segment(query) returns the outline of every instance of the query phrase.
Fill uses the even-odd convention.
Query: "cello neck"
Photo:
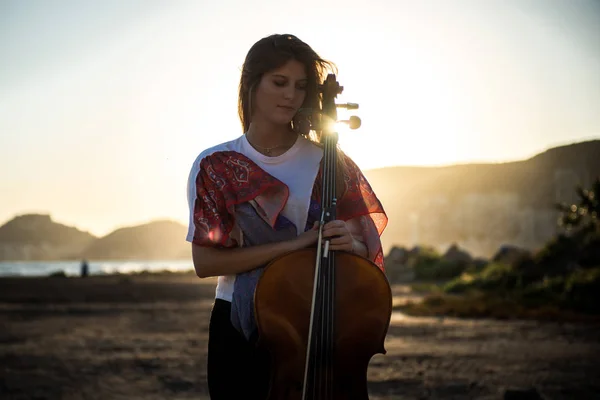
[[[337,151],[338,133],[334,130],[337,119],[337,110],[335,102],[335,98],[343,89],[336,80],[335,75],[330,74],[321,86],[323,95],[322,102],[322,113],[320,117],[321,139],[324,148],[322,178],[322,190],[321,205],[323,212],[323,222],[325,223],[336,219],[336,208],[337,198],[336,193],[339,193],[336,180],[337,176]]]

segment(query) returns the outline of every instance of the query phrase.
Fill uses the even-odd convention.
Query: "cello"
[[[329,250],[329,241],[322,236],[322,228],[325,223],[336,219],[336,199],[337,133],[334,128],[337,121],[337,107],[356,109],[358,105],[350,103],[338,106],[334,100],[343,90],[332,73],[319,86],[322,107],[313,114],[312,128],[320,133],[323,147],[321,213],[317,246],[288,253],[273,260],[266,266],[257,284],[254,295],[254,308],[258,331],[257,346],[267,349],[271,357],[271,376],[268,400],[307,400],[368,399],[367,372],[369,361],[377,353],[386,354],[384,343],[391,317],[392,301],[390,285],[383,271],[374,263],[368,259],[350,252]],[[359,118],[351,117],[347,122],[353,130],[361,124]]]

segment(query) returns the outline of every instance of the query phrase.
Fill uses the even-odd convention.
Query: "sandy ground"
[[[215,284],[214,280],[201,280],[191,275],[70,278],[0,278],[0,399],[207,399],[205,363],[208,322]],[[373,357],[368,372],[370,399],[501,399],[508,388],[535,388],[545,399],[600,399],[600,326],[516,321],[464,320],[436,318],[413,318],[394,313],[386,342],[387,354]],[[407,296],[406,287],[393,287],[397,301]]]

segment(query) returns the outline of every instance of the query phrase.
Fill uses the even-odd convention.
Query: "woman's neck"
[[[246,134],[251,143],[264,148],[278,147],[290,145],[291,146],[295,140],[295,134],[288,125],[275,125],[267,123],[262,123],[258,121],[252,121]]]

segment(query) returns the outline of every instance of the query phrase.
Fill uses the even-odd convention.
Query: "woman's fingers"
[[[323,235],[326,237],[341,236],[345,236],[349,234],[350,233],[346,230],[342,228],[331,228],[327,229],[323,229]]]
[[[337,245],[334,244],[330,245],[329,249],[332,250],[339,250],[352,251],[352,245],[349,243],[346,243]]]
[[[337,238],[328,239],[330,243],[330,245],[343,245],[352,243],[352,239],[347,237],[335,237]]]
[[[343,250],[352,251],[353,247],[353,237],[348,228],[345,222],[341,220],[334,220],[324,225],[323,230],[323,235],[325,239],[329,241],[329,248],[332,250]]]
[[[323,233],[326,237],[337,236],[342,236],[351,235],[351,234],[345,223],[342,221],[333,221],[323,226]]]

